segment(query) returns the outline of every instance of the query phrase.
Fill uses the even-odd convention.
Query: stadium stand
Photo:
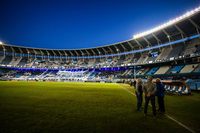
[[[8,64],[12,66],[17,66],[22,59],[22,57],[14,57],[14,59],[13,57],[10,63]]]
[[[167,58],[168,59],[173,60],[179,57],[179,56],[183,50],[184,47],[183,44],[178,44],[180,45],[173,46],[171,51]]]
[[[12,56],[7,56],[2,60],[1,64],[6,65],[7,65],[11,62],[12,58]]]
[[[154,75],[159,68],[160,67],[153,67],[153,68],[149,70],[146,74],[147,75]]]
[[[156,73],[155,74],[155,75],[164,74],[170,69],[170,66],[164,66],[160,67]]]
[[[192,64],[188,65],[185,65],[181,71],[179,72],[182,73],[190,73],[195,70],[195,68],[199,65],[197,64]]]
[[[181,65],[179,66],[175,66],[171,67],[167,73],[172,74],[174,74],[179,73],[184,66],[185,65]]]
[[[196,73],[200,72],[200,64],[198,64],[198,66],[196,68],[193,72],[197,72]]]
[[[157,57],[156,61],[160,62],[161,61],[167,61],[168,58],[166,57],[168,57],[170,52],[171,52],[172,48],[170,47],[166,47],[168,48],[164,48],[161,50],[161,54]]]

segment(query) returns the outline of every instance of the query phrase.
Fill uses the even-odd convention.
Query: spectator
[[[162,84],[160,79],[158,77],[156,80],[156,87],[157,89],[156,94],[158,102],[159,109],[158,110],[159,112],[164,113],[165,113],[164,98],[164,91],[165,93],[164,85]]]
[[[134,87],[135,89],[136,85],[136,79],[133,80],[133,82],[132,80],[130,85]]]
[[[137,79],[135,93],[136,93],[137,101],[137,111],[141,111],[142,104],[143,98],[143,84],[142,79],[138,78],[140,79]]]
[[[147,113],[147,112],[149,101],[151,101],[152,109],[154,117],[155,115],[156,117],[156,113],[155,100],[156,86],[152,81],[153,79],[152,77],[148,77],[147,81],[144,86],[145,101],[144,114],[146,117]]]

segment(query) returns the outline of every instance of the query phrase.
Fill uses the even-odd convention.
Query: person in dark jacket
[[[137,99],[137,111],[141,111],[142,104],[143,98],[143,84],[142,79],[138,78],[140,79],[137,79],[135,91]]]
[[[159,109],[158,110],[159,112],[164,113],[165,113],[164,98],[164,94],[165,96],[164,91],[165,93],[164,85],[162,84],[160,79],[158,77],[156,80],[156,85],[157,89],[156,94],[158,102]]]

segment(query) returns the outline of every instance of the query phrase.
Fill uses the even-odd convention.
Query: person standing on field
[[[137,101],[137,111],[141,111],[142,104],[143,98],[143,83],[141,78],[139,78],[138,80],[137,78],[135,93],[136,93]]]
[[[152,82],[153,78],[154,77],[148,77],[147,81],[144,86],[145,101],[144,112],[145,117],[147,115],[148,105],[150,100],[151,102],[152,107],[153,115],[156,116],[156,112],[155,101],[156,87],[156,85]]]
[[[160,79],[158,77],[156,80],[156,85],[157,89],[156,94],[158,102],[159,107],[158,111],[162,113],[165,113],[164,98],[164,91],[165,93],[164,85],[162,84]]]

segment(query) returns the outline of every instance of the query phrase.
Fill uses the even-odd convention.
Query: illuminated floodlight
[[[4,42],[0,41],[0,45],[3,45],[3,43]]]
[[[133,35],[133,39],[141,38],[142,37],[153,33],[160,30],[165,28],[178,22],[190,17],[191,16],[199,12],[200,10],[200,6],[196,8],[188,12],[187,12],[181,16],[169,21],[168,22],[161,25],[152,29],[135,35]]]

